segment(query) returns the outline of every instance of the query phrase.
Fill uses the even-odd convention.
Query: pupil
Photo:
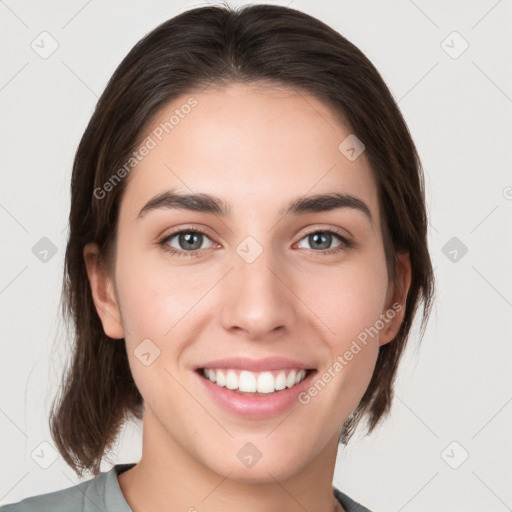
[[[318,247],[316,248],[324,249],[328,249],[330,244],[330,239],[331,235],[327,233],[323,232],[319,233],[318,233],[311,235],[311,236],[314,241],[314,246],[318,241],[320,245],[324,245],[322,247]],[[326,240],[322,244],[322,239]]]
[[[187,247],[190,249],[199,249],[201,245],[201,243],[197,243],[197,241],[201,235],[202,234],[196,233],[188,233],[180,236],[182,236],[182,241],[184,240],[186,244],[190,244],[194,245],[194,240],[195,238],[195,243],[198,247]]]

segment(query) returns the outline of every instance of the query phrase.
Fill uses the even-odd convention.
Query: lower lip
[[[282,390],[267,394],[259,395],[245,395],[225,387],[220,387],[201,375],[202,370],[195,372],[207,391],[211,396],[221,407],[230,412],[240,416],[252,419],[261,419],[274,417],[286,411],[298,402],[298,395],[308,387],[312,378],[316,371],[310,372],[304,380],[290,388],[286,388]]]

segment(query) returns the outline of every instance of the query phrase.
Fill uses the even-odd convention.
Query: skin
[[[83,251],[95,304],[107,336],[125,339],[131,371],[145,402],[142,460],[132,469],[119,476],[120,488],[133,511],[239,511],[241,502],[245,511],[335,511],[332,487],[340,427],[362,397],[370,381],[380,345],[391,342],[398,332],[404,309],[388,322],[308,405],[296,404],[292,413],[255,421],[228,413],[209,398],[193,370],[196,364],[236,354],[256,359],[273,356],[292,357],[312,364],[320,374],[345,353],[361,331],[372,325],[396,302],[404,306],[411,273],[408,253],[398,255],[399,286],[393,288],[387,277],[376,183],[364,153],[352,163],[337,148],[350,133],[319,99],[283,88],[248,85],[231,85],[192,94],[199,104],[130,173],[120,208],[115,268],[111,276],[98,264],[98,247],[89,243]],[[149,212],[137,220],[140,209],[152,196],[172,188],[182,193],[206,192],[230,202],[234,213],[228,218],[201,212],[167,209]],[[277,212],[298,196],[336,192],[350,193],[365,202],[372,213],[372,224],[362,212],[351,208],[283,217]],[[200,257],[188,258],[170,255],[157,241],[183,228],[206,230]],[[341,241],[333,235],[328,254],[321,254],[305,231],[314,228],[318,231],[337,229],[356,244],[336,253]],[[236,253],[236,247],[250,234],[264,250],[250,265]],[[133,352],[146,337],[158,346],[162,354],[146,367]],[[257,446],[263,457],[251,468],[244,466],[235,455],[247,441]],[[165,106],[154,119],[153,129],[191,96],[186,95]],[[184,252],[191,250],[176,237],[166,243]]]

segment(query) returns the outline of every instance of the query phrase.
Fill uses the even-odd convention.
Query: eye
[[[214,244],[205,232],[195,229],[183,229],[168,235],[158,242],[164,250],[175,256],[189,258],[200,256],[202,250],[211,248]],[[337,253],[352,246],[352,242],[336,231],[330,230],[316,230],[306,234],[301,240],[307,240],[311,250],[316,253],[325,254],[332,254]],[[337,238],[339,242],[333,249],[328,249]],[[206,239],[213,243],[205,248],[203,243]]]
[[[310,248],[314,250],[314,252],[318,252],[322,254],[331,254],[336,253],[346,248],[351,247],[351,242],[343,236],[335,231],[329,230],[316,230],[307,234],[300,240],[307,240],[308,244],[310,244]],[[328,250],[334,239],[338,239],[341,242],[332,250]]]
[[[200,251],[205,248],[203,245],[205,238],[211,241],[209,237],[203,232],[199,230],[186,229],[184,230],[177,231],[163,238],[159,243],[165,250],[174,255],[181,257],[189,257],[199,256]],[[173,239],[175,239],[173,246]]]

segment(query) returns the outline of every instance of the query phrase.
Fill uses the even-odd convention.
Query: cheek
[[[307,277],[301,277],[301,281],[305,287],[304,292],[309,289],[307,303],[311,309],[324,323],[326,335],[335,349],[341,350],[361,333],[375,325],[384,306],[387,288],[387,277],[385,264],[377,261],[373,258],[361,258],[357,261],[353,261],[341,264],[337,267],[325,268],[315,276],[314,282]],[[378,337],[373,336],[374,341],[378,341]],[[313,283],[315,292],[311,292]]]
[[[387,276],[384,256],[375,248],[374,252],[361,253],[335,268],[324,269],[316,275],[315,284],[316,293],[309,293],[310,300],[306,301],[311,309],[322,321],[319,325],[324,333],[328,350],[323,361],[323,367],[314,384],[315,389],[311,389],[312,395],[305,396],[303,400],[308,401],[316,393],[323,395],[313,407],[317,407],[318,411],[325,410],[333,411],[334,424],[343,420],[357,404],[364,394],[371,379],[378,356],[380,331],[376,326],[384,307],[387,288]],[[304,276],[303,282],[310,280]],[[327,392],[322,391],[326,387]]]
[[[116,276],[119,294],[122,298],[122,314],[130,335],[159,339],[169,336],[174,328],[182,328],[182,319],[187,322],[188,313],[197,304],[208,289],[207,282],[199,277],[198,272],[191,271],[191,267],[186,266],[179,268],[166,264],[165,257],[161,256],[151,259],[141,254],[136,254],[132,252],[130,257],[119,258],[116,271]]]

